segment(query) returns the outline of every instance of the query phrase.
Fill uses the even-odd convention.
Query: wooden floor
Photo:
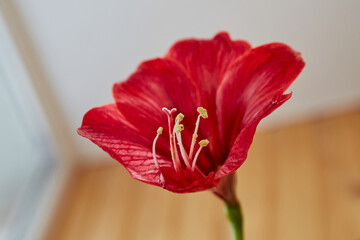
[[[360,110],[351,113],[260,133],[256,135],[246,163],[238,170],[238,193],[244,210],[246,240],[360,240]],[[207,240],[230,239],[230,229],[224,215],[223,204],[209,192],[181,195],[171,193],[158,188],[132,180],[122,167],[115,163],[106,165],[86,167],[77,170],[71,180],[46,239],[53,240],[141,240],[146,239],[153,240]]]

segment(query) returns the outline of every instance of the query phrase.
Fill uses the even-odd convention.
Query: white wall
[[[111,88],[114,82],[126,78],[142,60],[158,56],[162,56],[173,42],[183,37],[196,37],[209,38],[221,30],[227,30],[234,39],[242,38],[248,40],[255,46],[274,41],[284,42],[301,52],[307,64],[303,72],[291,88],[294,94],[292,99],[266,121],[270,125],[315,115],[321,112],[335,111],[340,107],[358,103],[360,99],[360,26],[360,0],[298,0],[294,1],[284,0],[269,1],[265,0],[229,0],[225,1],[193,0],[172,1],[166,0],[143,0],[127,1],[112,0],[98,1],[92,0],[84,1],[66,0],[60,1],[32,0],[16,0],[15,2],[43,66],[72,131],[84,154],[99,152],[97,148],[75,134],[76,129],[80,126],[83,114],[92,107],[102,105],[112,101]]]

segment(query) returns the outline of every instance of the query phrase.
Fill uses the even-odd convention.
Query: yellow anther
[[[209,143],[210,142],[206,139],[202,140],[199,142],[199,144],[201,147],[206,147]]]
[[[192,140],[194,144],[195,143],[198,136],[198,134],[193,134]]]
[[[207,110],[206,109],[202,107],[198,107],[197,110],[201,116],[201,117],[206,118],[208,118]]]
[[[184,115],[181,113],[179,113],[176,117],[175,122],[180,122],[184,119]]]
[[[157,130],[157,135],[161,135],[163,131],[163,127],[159,127]]]
[[[177,133],[178,133],[184,130],[184,125],[182,124],[178,124],[174,127],[174,131]]]

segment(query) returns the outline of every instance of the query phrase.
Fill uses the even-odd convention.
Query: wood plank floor
[[[360,239],[360,111],[354,111],[350,113],[268,131],[257,133],[247,161],[238,171],[238,192],[244,211],[246,240],[353,240]],[[223,204],[209,192],[181,195],[172,193],[131,179],[124,169],[115,162],[111,164],[79,168],[74,174],[64,195],[54,220],[45,239],[53,240],[77,240],[81,239],[92,240],[138,240],[142,239],[169,240],[186,239],[207,240],[230,239],[230,229],[224,215]]]

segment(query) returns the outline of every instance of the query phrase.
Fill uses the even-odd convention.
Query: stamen
[[[202,107],[198,107],[197,110],[201,116],[202,117],[206,119],[207,118],[208,118],[207,110],[206,109]]]
[[[182,124],[176,124],[174,128],[174,132],[177,133],[178,133],[184,130],[184,125]]]
[[[161,135],[163,131],[163,127],[159,127],[157,131],[157,134],[160,135]]]
[[[209,143],[210,142],[206,139],[202,140],[199,142],[199,144],[201,147],[206,147]]]
[[[176,122],[180,123],[184,118],[184,115],[181,113],[179,113],[175,119],[175,123]]]
[[[191,168],[190,160],[188,154],[187,154],[182,142],[181,132],[178,132],[177,131],[176,136],[180,150],[181,155],[184,162],[187,168]]]
[[[203,139],[205,140],[201,140],[199,143],[200,146],[197,152],[196,153],[192,163],[192,171],[196,170],[195,169],[197,160],[200,153],[202,149],[203,148],[207,146],[209,142],[207,139]]]
[[[159,169],[159,165],[156,157],[156,143],[159,137],[160,134],[161,136],[163,129],[162,127],[159,127],[157,131],[157,134],[153,142],[152,149],[153,159],[156,167]]]
[[[184,119],[185,116],[181,113],[179,113],[175,119],[174,133],[178,142],[179,147],[182,158],[187,168],[191,168],[190,160],[188,155],[184,147],[182,142],[181,131],[185,130],[184,129],[184,125],[179,123]]]
[[[190,155],[189,153],[190,160],[193,156],[194,150],[194,146],[196,142],[196,140],[198,136],[197,132],[198,132],[200,122],[200,118],[202,117],[205,118],[203,119],[208,118],[207,110],[202,107],[198,107],[197,110],[199,113],[195,126],[195,130],[194,131],[191,145],[190,150]]]
[[[196,140],[198,136],[198,134],[193,134],[192,141],[195,145],[196,141]]]

